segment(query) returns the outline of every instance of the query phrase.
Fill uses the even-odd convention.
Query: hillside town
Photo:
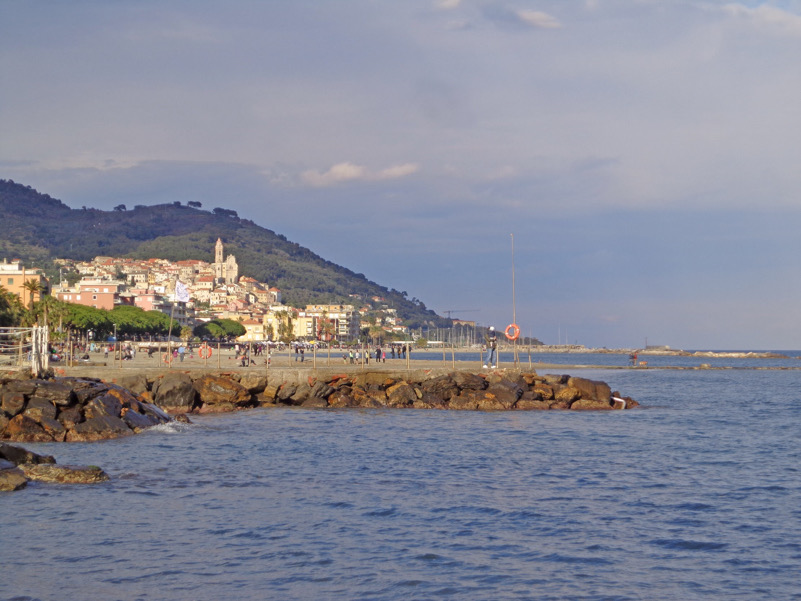
[[[3,287],[19,296],[23,302],[39,300],[41,294],[48,292],[57,300],[108,310],[120,305],[136,306],[146,311],[156,310],[172,316],[176,324],[191,327],[216,319],[230,319],[241,323],[247,332],[238,340],[245,343],[279,340],[279,327],[290,328],[294,340],[351,342],[358,339],[361,328],[368,325],[372,331],[402,338],[408,334],[396,312],[380,297],[365,298],[351,294],[352,304],[332,304],[308,305],[302,309],[283,304],[280,289],[241,274],[235,255],[226,255],[222,239],[217,239],[213,263],[197,260],[171,261],[153,258],[145,260],[100,256],[85,262],[66,259],[55,260],[60,270],[59,281],[51,285],[40,269],[32,268],[26,269],[19,261],[3,262],[0,266]]]

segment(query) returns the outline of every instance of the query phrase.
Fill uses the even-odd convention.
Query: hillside
[[[413,328],[428,324],[441,327],[450,326],[450,321],[437,315],[416,299],[410,300],[401,292],[383,287],[348,269],[330,262],[279,234],[238,217],[234,211],[219,207],[209,211],[176,203],[151,206],[139,205],[129,210],[102,211],[90,208],[72,209],[62,202],[27,186],[0,179],[0,209],[4,218],[0,222],[0,259],[21,258],[26,265],[41,267],[53,278],[57,273],[53,259],[64,258],[86,261],[100,255],[139,258],[164,258],[172,261],[194,259],[213,262],[214,244],[219,236],[225,244],[226,253],[235,255],[242,275],[247,275],[281,289],[284,302],[299,307],[311,303],[355,303],[349,294],[359,294],[365,298],[380,296],[396,309],[406,324]]]

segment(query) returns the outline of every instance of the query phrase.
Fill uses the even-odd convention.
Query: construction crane
[[[480,311],[477,309],[469,309],[465,310],[445,310],[444,313],[446,314],[448,319],[451,319],[451,315],[454,313],[458,313],[471,312]]]

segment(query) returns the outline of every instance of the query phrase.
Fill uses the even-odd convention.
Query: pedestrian
[[[497,367],[497,357],[496,353],[497,345],[497,335],[494,326],[490,326],[488,332],[485,336],[486,347],[487,351],[487,359],[483,366],[484,368],[493,367]],[[495,365],[493,365],[493,360],[495,361]]]
[[[183,362],[186,350],[184,346],[185,345],[180,345],[177,352],[178,352],[179,362]]]
[[[300,362],[303,363],[305,359],[305,350],[302,346],[300,349]]]

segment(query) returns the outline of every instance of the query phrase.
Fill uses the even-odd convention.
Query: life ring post
[[[520,329],[518,325],[514,323],[508,325],[505,331],[505,336],[511,341],[516,341],[519,337],[520,333]]]

